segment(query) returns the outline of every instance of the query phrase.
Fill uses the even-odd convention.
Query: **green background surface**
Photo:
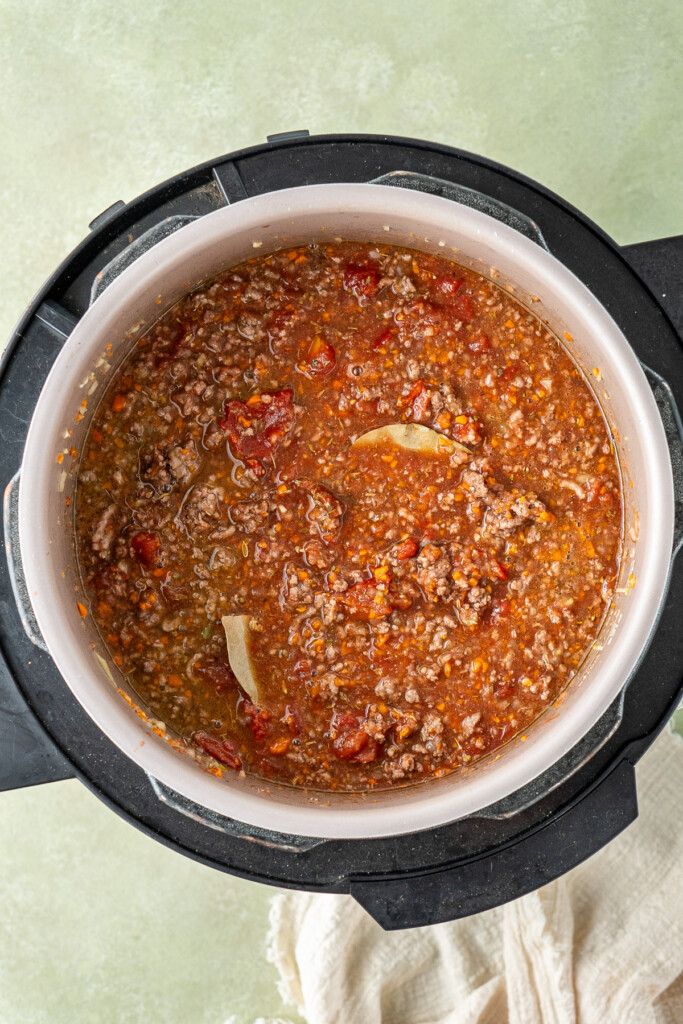
[[[514,167],[560,193],[623,243],[683,232],[683,134],[681,126],[683,6],[678,2],[588,2],[584,0],[501,0],[304,2],[300,0],[233,2],[55,2],[51,0],[0,0],[0,282],[0,338],[6,338],[33,292],[85,233],[90,219],[119,197],[126,200],[186,167],[228,151],[264,141],[266,134],[299,127],[318,132],[363,131],[428,138],[475,151]],[[156,845],[112,814],[76,781],[0,796],[0,1024],[73,1024],[117,1021],[150,1024],[243,1024],[281,1011],[272,968],[264,959],[269,889],[213,872]]]

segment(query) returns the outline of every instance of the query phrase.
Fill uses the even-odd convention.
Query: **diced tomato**
[[[293,390],[288,388],[280,391],[253,395],[247,402],[237,401],[226,402],[224,417],[219,423],[220,428],[227,433],[233,455],[262,476],[263,468],[260,461],[272,454],[278,444],[290,431],[294,421]]]
[[[518,362],[512,362],[503,368],[501,373],[497,374],[498,379],[506,383],[512,380],[520,374],[522,370],[522,365]]]
[[[508,616],[511,610],[511,602],[507,599],[503,599],[494,602],[490,616],[490,621],[494,624],[496,624]]]
[[[597,500],[602,484],[599,478],[593,477],[588,480],[585,490],[585,499],[587,504],[592,504]]]
[[[464,293],[457,296],[453,305],[454,313],[463,321],[467,323],[471,321],[474,317],[474,308],[472,300],[469,294]]]
[[[378,289],[379,277],[379,270],[376,265],[369,263],[348,263],[344,269],[343,274],[343,285],[346,291],[353,293],[358,297],[364,296],[369,297],[375,295]]]
[[[468,343],[468,348],[476,354],[482,354],[491,350],[491,343],[489,337],[484,334],[478,334],[471,338]]]
[[[375,740],[371,738],[368,738],[368,742],[361,751],[354,759],[356,761],[360,763],[368,763],[376,759],[381,750],[381,745]]]
[[[454,297],[463,283],[463,279],[454,276],[450,274],[445,274],[435,278],[432,285],[433,291],[439,296],[443,296],[447,298]]]
[[[361,726],[362,719],[358,716],[350,713],[336,713],[332,719],[330,729],[333,736],[332,747],[337,757],[362,763],[367,763],[375,759],[380,751],[380,744],[369,736]]]
[[[430,300],[434,305],[448,308],[461,320],[468,322],[473,319],[474,309],[471,297],[468,293],[460,291],[464,279],[458,278],[453,275],[446,274],[436,278],[432,284]]]
[[[515,688],[510,681],[500,681],[495,684],[493,689],[494,695],[497,699],[504,699],[510,696]]]
[[[400,542],[392,547],[389,553],[391,556],[399,560],[403,560],[411,558],[417,554],[419,547],[418,542],[412,538],[408,538]]]
[[[361,728],[340,733],[335,738],[333,742],[333,748],[338,757],[345,759],[351,759],[358,760],[358,756],[367,745],[369,738],[367,734]]]
[[[307,347],[301,360],[297,367],[299,371],[310,379],[318,378],[324,376],[334,368],[336,361],[335,348],[320,337],[315,337]]]
[[[489,564],[491,575],[496,578],[503,580],[508,580],[508,569],[495,559],[491,559]]]
[[[403,400],[406,405],[411,405],[415,400],[425,389],[425,383],[421,380],[417,380],[412,386]]]
[[[217,658],[212,658],[206,661],[195,663],[192,669],[192,673],[208,682],[220,691],[231,689],[235,689],[237,685],[237,681],[232,670],[227,662]]]
[[[347,609],[351,617],[367,620],[372,620],[390,615],[394,607],[389,599],[387,583],[379,583],[373,579],[360,581],[352,585],[343,593],[339,595],[339,600]]]
[[[302,730],[301,716],[298,708],[295,704],[289,705],[285,706],[284,714],[280,721],[286,725],[292,735],[299,736]]]
[[[135,558],[142,564],[148,567],[155,566],[158,562],[158,558],[160,547],[159,537],[155,533],[139,532],[132,535],[130,543]]]
[[[617,504],[618,498],[616,494],[605,485],[604,481],[597,477],[593,477],[588,480],[585,491],[585,500],[587,504],[591,505],[598,501],[603,505],[609,507]]]
[[[244,698],[241,703],[241,712],[246,715],[255,740],[258,741],[264,739],[268,731],[268,723],[270,719],[270,712],[265,708],[259,708],[252,703],[248,698]]]
[[[220,739],[211,736],[205,732],[199,731],[192,736],[194,744],[210,756],[224,765],[235,770],[240,770],[242,765],[237,746],[234,741],[228,738]]]
[[[380,351],[386,349],[391,342],[394,334],[390,328],[387,328],[381,332],[374,341],[372,346],[374,351]]]
[[[411,418],[419,422],[423,421],[429,417],[431,404],[431,393],[424,381],[418,380],[413,385],[403,401]]]
[[[292,326],[296,321],[298,317],[298,312],[293,308],[290,310],[279,310],[272,313],[268,323],[268,331],[272,334],[276,334],[288,327]]]

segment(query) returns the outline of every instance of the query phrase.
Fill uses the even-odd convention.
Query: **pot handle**
[[[73,777],[74,773],[68,762],[46,735],[16,685],[4,653],[0,649],[0,792]],[[17,501],[20,472],[18,471],[6,487],[3,509],[5,544],[8,572],[21,624],[30,641],[43,651],[47,650],[36,621],[28,597],[19,548],[17,521]],[[8,631],[11,627],[12,609],[5,605],[2,612]]]
[[[494,853],[456,866],[446,865],[429,874],[382,879],[352,879],[349,892],[385,930],[394,930],[440,923],[477,914],[519,897],[552,881],[595,853],[637,818],[635,770],[630,762],[622,760],[588,792],[559,815],[511,845],[503,847]],[[425,833],[423,842],[429,842],[429,833]]]
[[[659,410],[665,432],[670,454],[674,487],[674,504],[675,510],[672,558],[676,556],[683,543],[683,421],[671,388],[664,378],[644,364],[641,364],[649,383]]]
[[[9,576],[13,594],[21,623],[29,640],[43,651],[48,650],[37,623],[29,597],[22,563],[19,539],[18,516],[18,496],[21,471],[20,468],[8,483],[4,493],[3,512],[5,548]]]
[[[447,180],[416,172],[404,170],[394,170],[374,179],[368,183],[410,189],[442,197],[477,210],[505,224],[549,251],[541,229],[534,220],[497,199],[473,189]]]

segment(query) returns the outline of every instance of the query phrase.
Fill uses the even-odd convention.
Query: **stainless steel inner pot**
[[[585,735],[627,684],[652,634],[666,590],[674,536],[674,492],[671,462],[663,425],[647,377],[620,329],[593,295],[569,270],[535,242],[482,212],[436,196],[374,184],[333,184],[299,187],[250,198],[189,223],[139,256],[109,284],[105,272],[95,299],[66,342],[45,383],[31,421],[21,471],[18,514],[20,547],[29,598],[45,644],[72,692],[103,733],[152,777],[198,804],[227,817],[286,834],[351,839],[394,835],[434,827],[480,810],[519,789],[555,763]],[[76,601],[84,599],[75,561],[72,515],[65,499],[73,495],[78,462],[69,450],[79,451],[104,386],[140,335],[185,293],[238,261],[288,245],[336,239],[369,240],[403,245],[453,258],[508,289],[557,333],[593,387],[615,437],[624,482],[625,540],[617,594],[595,645],[561,698],[522,735],[486,761],[445,778],[387,792],[359,795],[310,792],[233,775],[218,778],[164,739],[162,725],[143,719],[119,691],[131,691],[104,648],[91,617],[81,618]]]

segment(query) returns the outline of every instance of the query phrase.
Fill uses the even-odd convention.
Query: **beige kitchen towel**
[[[403,932],[386,933],[348,896],[280,893],[272,900],[269,957],[278,968],[282,999],[297,1007],[307,1024],[683,1024],[683,741],[666,730],[637,767],[640,814],[636,823],[598,854],[560,880],[510,904],[469,919]]]

